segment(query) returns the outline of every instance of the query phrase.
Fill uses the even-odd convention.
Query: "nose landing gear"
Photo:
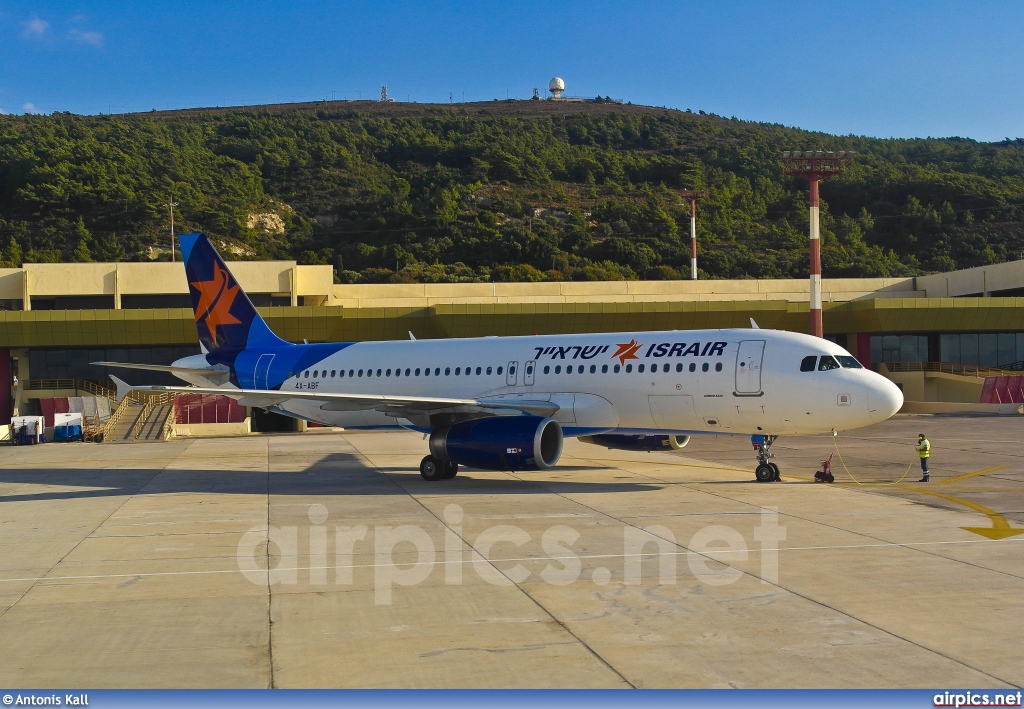
[[[772,445],[779,436],[773,435],[762,436],[758,435],[752,437],[752,444],[755,450],[758,462],[755,472],[755,477],[758,482],[766,482],[781,481],[780,470],[778,465],[769,460],[775,457],[770,451]]]

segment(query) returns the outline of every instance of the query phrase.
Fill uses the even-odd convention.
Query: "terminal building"
[[[332,267],[276,262],[230,262],[231,270],[277,335],[294,342],[352,341],[408,338],[410,331],[417,339],[587,332],[749,327],[752,317],[760,327],[806,332],[808,328],[808,282],[804,280],[738,280],[348,285],[333,284]],[[40,414],[41,402],[93,392],[107,393],[107,370],[89,364],[100,360],[160,364],[200,352],[183,267],[178,263],[27,264],[17,269],[0,269],[0,427],[13,415]],[[987,403],[1020,404],[1024,393],[1015,391],[1024,361],[1024,260],[914,278],[862,279],[823,279],[825,337],[843,345],[866,366],[883,372],[904,389],[907,411],[966,410]],[[257,412],[245,412],[244,430],[278,430],[294,424]],[[180,383],[166,375],[135,370],[123,376],[134,384]],[[164,428],[187,436],[193,428],[168,426]],[[984,384],[991,377],[1005,378],[995,389]]]

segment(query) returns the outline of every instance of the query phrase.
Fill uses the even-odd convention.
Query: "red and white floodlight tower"
[[[691,280],[697,280],[697,252],[696,229],[696,205],[698,199],[706,197],[708,193],[706,190],[683,190],[680,194],[681,198],[690,202],[690,213],[691,251]]]
[[[819,180],[841,174],[846,169],[848,162],[854,155],[853,151],[828,152],[818,151],[783,151],[782,155],[786,174],[808,180],[810,186],[810,335],[823,338],[821,282],[820,235],[819,210]]]

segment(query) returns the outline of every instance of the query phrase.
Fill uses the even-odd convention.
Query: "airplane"
[[[792,332],[753,328],[465,338],[397,341],[294,344],[277,337],[262,319],[206,235],[193,232],[179,237],[202,352],[165,366],[97,361],[102,366],[170,372],[191,386],[132,386],[113,376],[119,400],[131,390],[226,395],[247,406],[344,429],[404,428],[428,435],[428,453],[420,463],[420,475],[429,482],[455,478],[460,466],[499,471],[546,470],[558,464],[565,436],[612,449],[643,451],[682,449],[694,435],[725,434],[752,436],[757,458],[755,477],[760,483],[781,479],[770,448],[780,435],[808,435],[852,429],[883,422],[904,404],[900,389],[884,377],[863,367],[847,350],[827,340]]]

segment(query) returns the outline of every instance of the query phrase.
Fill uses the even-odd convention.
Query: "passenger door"
[[[528,386],[533,386],[535,379],[535,369],[536,361],[528,361],[525,363],[524,376],[524,384]]]
[[[760,340],[750,341],[740,341],[737,357],[735,377],[735,394],[741,396],[758,396],[762,395],[761,375],[762,363],[765,341]]]
[[[276,355],[270,354],[262,354],[259,358],[256,364],[254,374],[254,388],[259,389],[269,389],[269,372],[272,361]]]
[[[518,361],[509,361],[506,373],[506,382],[508,386],[515,386],[517,382],[518,371],[517,373]]]

